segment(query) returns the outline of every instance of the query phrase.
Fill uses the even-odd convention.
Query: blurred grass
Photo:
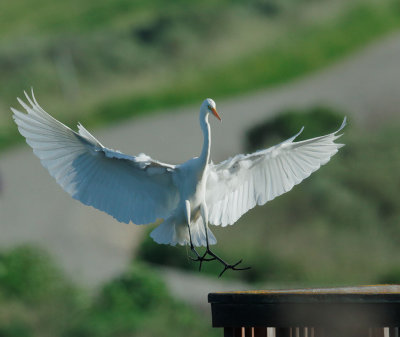
[[[165,286],[156,272],[144,264],[134,263],[121,275],[105,284],[96,294],[91,294],[73,284],[65,278],[48,255],[40,249],[28,246],[22,246],[0,253],[0,335],[6,337],[29,337],[38,336],[42,337],[65,336],[83,337],[128,336],[150,337],[163,336],[217,336],[220,332],[211,328],[211,324],[191,308],[177,301],[169,295]]]
[[[358,0],[331,2],[253,0],[247,3],[232,1],[192,3],[172,0],[167,7],[156,1],[143,3],[138,1],[94,2],[73,1],[56,5],[48,0],[42,0],[40,9],[33,10],[32,4],[28,1],[0,5],[0,69],[1,73],[0,128],[0,150],[20,140],[10,119],[9,105],[16,106],[15,96],[21,96],[22,90],[33,86],[40,101],[44,107],[66,123],[80,121],[87,126],[97,126],[157,110],[198,101],[208,96],[218,98],[277,84],[322,67],[353,50],[386,33],[400,27],[400,7],[395,0],[365,1]]]
[[[134,110],[136,114],[152,110],[193,102],[201,97],[220,97],[240,93],[283,82],[287,80],[323,66],[347,52],[396,27],[400,27],[400,7],[392,5],[377,11],[374,7],[366,5],[360,5],[352,9],[337,21],[315,25],[310,27],[295,27],[280,38],[280,41],[256,53],[237,60],[232,64],[220,65],[216,68],[210,67],[198,72],[189,74],[181,73],[179,78],[160,90],[148,94],[132,95],[118,98],[101,104],[93,113],[98,121],[107,122],[132,116]]]
[[[141,1],[122,0],[111,2],[106,0],[88,1],[73,0],[66,2],[55,3],[50,0],[38,0],[34,2],[26,0],[10,3],[2,3],[0,10],[0,28],[4,37],[12,37],[22,32],[38,34],[45,33],[56,34],[65,32],[67,30],[71,32],[81,33],[93,31],[98,29],[123,27],[132,25],[132,21],[136,21],[140,20],[144,21],[161,12],[172,13],[183,10],[196,10],[203,11],[210,8],[215,9],[229,5],[232,1],[219,1],[219,6],[212,0],[204,0],[201,4],[188,2],[183,0],[174,0],[165,5],[165,1],[155,0],[145,2]]]
[[[235,225],[223,228],[210,226],[219,241],[213,250],[230,263],[243,259],[243,266],[251,266],[252,270],[240,272],[226,272],[224,278],[235,278],[263,284],[277,284],[281,287],[289,286],[335,286],[353,284],[373,284],[383,282],[400,283],[399,227],[400,215],[400,199],[398,191],[400,186],[400,154],[397,147],[400,142],[399,125],[395,123],[374,131],[358,129],[350,119],[339,142],[346,144],[327,165],[287,193],[261,207],[256,207],[242,217]],[[248,135],[250,139],[248,151],[267,147],[281,141],[298,132],[300,126],[305,124],[305,132],[310,125],[310,132],[305,138],[313,137],[333,131],[340,126],[344,114],[327,108],[321,107],[303,111],[288,111],[249,130]],[[151,243],[151,239],[145,239],[137,256],[153,263],[165,264],[195,270],[198,264],[190,261],[184,248],[168,247]],[[217,262],[205,263],[204,271],[216,276],[222,268]],[[262,133],[263,137],[253,137]]]

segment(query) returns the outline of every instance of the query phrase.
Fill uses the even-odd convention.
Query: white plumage
[[[206,203],[209,209],[209,220],[210,224],[226,226],[233,224],[247,211],[257,205],[262,205],[280,195],[291,190],[295,184],[296,185],[329,161],[342,145],[333,142],[341,136],[336,134],[342,130],[346,123],[346,118],[336,132],[323,136],[298,142],[292,142],[303,130],[294,136],[283,142],[270,148],[246,155],[241,154],[215,165],[210,165],[209,175],[207,181]]]
[[[28,104],[19,99],[18,100],[27,113],[20,112],[12,107],[13,116],[19,130],[43,165],[56,180],[59,185],[75,199],[108,213],[120,222],[140,224],[152,223],[161,218],[163,222],[150,234],[157,243],[176,245],[207,246],[216,243],[216,239],[208,228],[208,223],[224,226],[233,224],[245,213],[256,205],[261,205],[290,190],[331,158],[342,145],[334,142],[340,135],[336,135],[345,125],[346,119],[335,133],[299,142],[293,141],[301,132],[278,145],[247,155],[238,155],[218,164],[211,163],[210,158],[211,135],[208,117],[210,112],[220,119],[213,100],[205,99],[200,110],[200,123],[204,137],[203,149],[200,155],[180,165],[169,165],[155,160],[144,154],[131,156],[106,148],[79,123],[77,133],[46,113],[38,104],[32,91],[32,98],[25,93]]]

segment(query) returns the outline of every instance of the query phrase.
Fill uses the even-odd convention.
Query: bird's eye
[[[212,109],[211,105],[208,105],[208,109],[211,110]]]

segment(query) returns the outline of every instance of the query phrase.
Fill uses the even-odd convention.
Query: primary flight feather
[[[221,274],[228,269],[238,270],[237,266],[241,261],[233,265],[228,264],[211,251],[209,245],[217,242],[207,224],[226,226],[233,224],[247,211],[257,205],[261,205],[290,190],[322,165],[328,162],[343,144],[334,143],[346,123],[346,118],[337,131],[324,136],[297,142],[293,142],[301,131],[290,139],[270,148],[246,155],[241,154],[217,164],[210,162],[211,133],[208,118],[210,113],[220,120],[215,103],[212,99],[205,99],[200,108],[200,124],[204,138],[202,151],[199,156],[179,165],[166,164],[155,160],[144,154],[129,156],[104,146],[79,123],[77,133],[46,113],[37,102],[32,90],[32,98],[25,93],[27,103],[18,98],[19,102],[27,113],[12,108],[13,116],[19,130],[43,165],[56,180],[59,185],[74,198],[85,204],[90,205],[111,215],[120,222],[140,224],[154,223],[158,218],[164,220],[150,235],[158,243],[176,245],[189,245],[196,255],[197,262],[217,260],[224,264],[224,269]],[[197,253],[195,246],[206,246],[206,251],[202,256]]]

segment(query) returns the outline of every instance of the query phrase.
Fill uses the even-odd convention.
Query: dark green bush
[[[32,329],[25,323],[21,321],[13,321],[0,327],[0,336],[3,337],[29,337],[34,336]]]
[[[69,282],[47,254],[41,249],[29,246],[21,246],[0,253],[0,336],[52,336],[59,335],[70,324],[71,319],[83,308],[82,293]]]
[[[104,286],[96,297],[91,305],[77,321],[75,325],[70,331],[66,333],[66,336],[90,336],[94,337],[101,336],[122,336],[131,334],[141,328],[143,320],[156,308],[169,300],[165,286],[161,280],[146,267],[137,265],[129,268],[129,270],[119,277],[111,281]]]
[[[280,142],[293,136],[299,132],[302,126],[306,127],[296,140],[297,141],[315,137],[332,132],[340,126],[345,115],[327,107],[319,106],[310,109],[294,110],[296,109],[281,112],[275,117],[253,127],[246,132],[246,150],[251,151],[257,150],[263,148],[267,145],[270,146]]]
[[[378,283],[387,284],[400,284],[400,268],[398,267],[394,267],[388,271],[382,273],[377,279]]]
[[[29,246],[20,246],[9,251],[0,253],[0,292],[2,296],[11,299],[20,299],[26,302],[36,302],[46,300],[52,296],[56,296],[64,292],[68,292],[70,287],[59,269],[54,264],[50,257],[41,249]]]
[[[169,295],[165,286],[157,274],[144,264],[134,263],[124,274],[106,284],[95,299],[89,309],[75,322],[75,326],[64,334],[64,336],[79,337],[132,336],[187,336],[188,332],[192,336],[213,335],[213,331],[207,327],[206,322],[195,315],[191,309],[175,300]]]

